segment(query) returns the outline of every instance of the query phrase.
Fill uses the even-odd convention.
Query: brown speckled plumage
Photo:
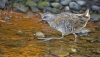
[[[61,32],[62,33],[62,37],[60,38],[54,38],[56,39],[61,39],[65,36],[64,35],[72,34],[71,33],[75,35],[75,38],[77,38],[77,35],[75,33],[80,31],[81,29],[85,27],[90,18],[89,11],[90,10],[86,10],[86,12],[82,14],[77,14],[67,13],[53,14],[49,13],[45,13],[41,15],[42,20],[44,20],[48,22],[51,27]],[[48,38],[48,40],[53,39],[53,38]],[[38,38],[41,39],[47,39],[45,38]],[[75,40],[76,42],[76,39]]]

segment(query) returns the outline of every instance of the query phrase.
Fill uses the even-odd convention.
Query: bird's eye
[[[42,17],[45,18],[47,18],[47,16]]]

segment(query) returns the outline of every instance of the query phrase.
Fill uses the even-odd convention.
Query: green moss
[[[38,4],[33,1],[29,0],[27,0],[26,5],[31,6],[32,6],[36,7],[37,5]]]
[[[49,2],[45,1],[41,2],[40,3],[39,1],[38,6],[40,9],[45,9],[46,6],[50,6]]]
[[[91,16],[94,16],[100,18],[100,14],[91,14]]]
[[[56,3],[58,2],[54,3],[51,3],[51,7],[52,6],[56,8],[59,8],[60,7],[60,3]]]
[[[55,8],[52,8],[51,12],[55,14],[59,13],[59,10]]]

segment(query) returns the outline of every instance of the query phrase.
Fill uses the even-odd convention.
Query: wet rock
[[[38,38],[42,38],[46,36],[41,32],[36,32],[35,36]]]
[[[86,28],[83,29],[79,32],[77,33],[83,36],[88,36],[88,35],[91,31],[88,29],[84,29]]]
[[[6,46],[13,47],[18,47],[22,46],[22,42],[18,40],[10,40],[12,41],[8,41],[6,44]]]
[[[65,6],[64,10],[65,12],[69,12],[70,9],[69,6]]]
[[[67,5],[72,1],[70,0],[62,0],[59,2],[63,5]]]
[[[31,7],[32,5],[32,7],[36,7],[37,6],[37,2],[36,4],[35,2],[31,0],[27,0],[26,5],[27,5]]]
[[[2,0],[0,0],[0,8],[4,8],[5,6],[5,2]]]
[[[59,2],[61,0],[55,0],[55,2]]]
[[[81,7],[81,11],[82,10],[84,11],[88,9],[85,7]]]
[[[91,20],[95,22],[98,22],[99,20],[99,18],[94,16],[91,16]]]
[[[40,10],[36,7],[30,7],[33,13],[34,12],[39,12]]]
[[[100,15],[98,14],[91,14],[91,18],[90,16],[91,19],[89,20],[96,21],[94,22],[100,21]]]
[[[50,3],[46,1],[43,1],[38,3],[38,8],[40,9],[44,9],[49,6],[50,6]]]
[[[81,6],[86,6],[86,1],[80,0],[75,2],[77,2],[77,4],[79,4]]]
[[[26,33],[22,30],[18,30],[16,34],[17,35],[24,36],[25,34]]]
[[[51,11],[51,13],[56,14],[60,13],[60,11],[56,8],[52,8]]]
[[[91,6],[92,10],[96,11],[94,10],[99,10],[100,8],[100,7],[96,6],[97,5],[93,5]]]
[[[100,7],[95,5],[92,5],[91,8],[94,12],[99,13],[100,13]]]
[[[22,4],[16,3],[15,2],[13,6],[15,11],[26,12],[27,12],[29,8],[26,6]]]
[[[50,7],[46,7],[45,10],[45,12],[50,12],[52,8]]]
[[[80,6],[75,2],[71,2],[69,5],[70,8],[76,10],[80,10]]]
[[[40,0],[33,0],[31,1],[38,2],[42,0]]]
[[[52,3],[51,2],[51,6],[55,8],[60,8],[61,4],[60,6],[60,3],[56,2]]]

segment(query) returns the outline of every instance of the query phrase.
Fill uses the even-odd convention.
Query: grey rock
[[[72,1],[70,0],[62,0],[59,2],[63,5],[67,5]]]
[[[39,12],[40,10],[36,7],[31,7],[32,12]]]
[[[96,22],[100,20],[99,19],[98,17],[91,16],[91,20]]]
[[[35,2],[39,2],[41,0],[32,0]]]
[[[51,11],[52,8],[51,7],[47,7],[43,10],[45,10],[45,12],[47,12]]]
[[[7,4],[8,2],[8,0],[0,0]]]
[[[5,6],[5,2],[2,0],[0,0],[0,8],[4,8]]]
[[[60,3],[56,2],[52,3],[51,2],[51,6],[55,8],[60,8],[61,4],[60,6]]]
[[[80,6],[75,2],[71,2],[69,5],[70,8],[76,10],[80,10]]]
[[[77,4],[79,4],[81,6],[86,6],[86,1],[80,0],[75,2],[77,2]]]
[[[0,8],[2,8],[3,9],[6,5],[8,2],[8,0],[0,0]]]
[[[95,5],[93,5],[91,6],[92,10],[96,11],[100,10],[100,7]]]
[[[15,2],[13,6],[15,11],[26,12],[27,12],[29,8],[26,6],[22,4],[16,3]]]
[[[88,9],[85,7],[81,7],[81,11],[82,10],[84,11]]]
[[[61,0],[55,0],[55,2],[59,2]]]

